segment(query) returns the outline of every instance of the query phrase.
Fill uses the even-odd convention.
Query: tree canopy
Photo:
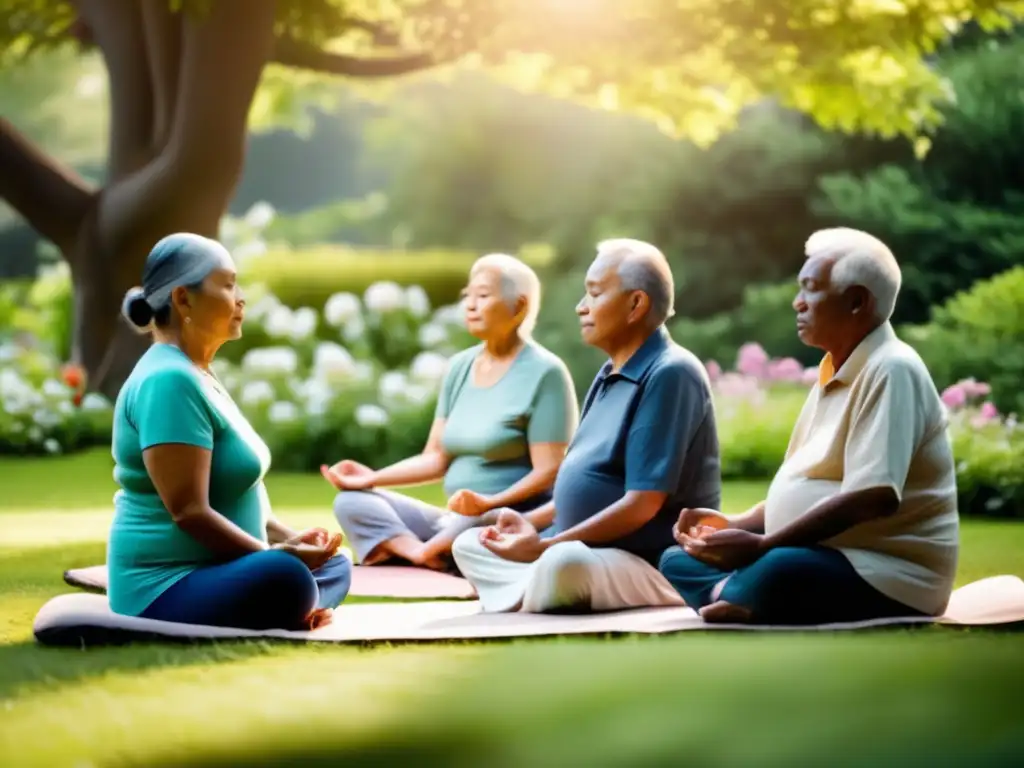
[[[955,31],[971,20],[987,29],[1003,27],[1024,16],[1024,1],[1012,0],[584,0],[279,0],[275,7],[273,61],[297,69],[356,78],[390,77],[457,62],[464,67],[485,67],[512,85],[574,99],[602,108],[630,111],[651,119],[667,131],[707,145],[732,125],[743,108],[766,97],[813,116],[824,128],[892,135],[920,136],[941,119],[937,107],[954,96],[927,58]],[[80,23],[74,2],[47,0],[3,0],[0,4],[0,65],[75,36],[89,41],[89,31]],[[202,15],[218,0],[167,0],[171,8]]]

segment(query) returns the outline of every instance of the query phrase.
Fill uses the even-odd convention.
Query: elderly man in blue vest
[[[585,279],[585,295],[576,308],[584,341],[609,355],[584,400],[580,424],[558,473],[551,502],[524,514],[502,509],[496,525],[464,533],[454,542],[453,555],[460,570],[476,589],[485,612],[604,611],[646,606],[681,605],[682,599],[656,567],[661,555],[674,543],[673,528],[683,508],[719,506],[721,489],[718,438],[707,370],[694,355],[673,342],[663,324],[673,315],[674,283],[664,255],[653,245],[623,238],[602,243]]]

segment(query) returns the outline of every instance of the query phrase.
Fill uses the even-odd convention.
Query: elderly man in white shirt
[[[659,568],[685,601],[710,622],[804,625],[943,613],[951,595],[958,558],[959,526],[955,469],[943,403],[919,354],[897,338],[889,321],[901,286],[901,271],[891,251],[875,237],[858,230],[840,228],[818,231],[809,238],[794,307],[800,340],[825,352],[818,379],[795,425],[784,461],[762,502],[740,516],[727,517],[712,509],[683,509],[674,532],[679,545],[664,552]]]

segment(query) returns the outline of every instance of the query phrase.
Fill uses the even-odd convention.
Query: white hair
[[[540,309],[541,293],[541,283],[535,271],[521,260],[511,255],[500,253],[491,253],[478,258],[470,269],[470,280],[483,270],[494,270],[499,276],[502,297],[513,311],[520,297],[526,301],[526,312],[523,320],[518,329],[519,336],[525,339],[531,337],[536,324]]]
[[[875,299],[875,319],[881,323],[888,322],[894,311],[902,280],[901,270],[891,250],[878,238],[860,230],[839,227],[816,231],[808,239],[805,246],[806,257],[825,256],[833,260],[830,283],[835,291],[844,291],[853,286],[864,287]]]
[[[651,303],[650,316],[654,325],[660,326],[674,315],[674,304],[675,292],[674,279],[665,255],[655,246],[641,240],[623,238],[601,241],[597,247],[597,257],[612,256],[620,257],[618,273],[623,290],[629,291],[640,290],[647,295]]]

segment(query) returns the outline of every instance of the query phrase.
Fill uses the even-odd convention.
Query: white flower
[[[436,322],[429,322],[420,327],[418,334],[419,343],[423,347],[429,349],[440,345],[448,341],[448,332],[443,325]]]
[[[296,341],[301,341],[308,338],[315,333],[318,321],[318,316],[316,311],[309,307],[300,307],[292,314],[292,326],[289,336]]]
[[[274,374],[290,374],[295,372],[298,366],[298,356],[294,349],[286,347],[263,347],[249,350],[243,357],[242,366],[245,370],[251,373]]]
[[[245,224],[258,230],[262,230],[274,219],[276,212],[272,205],[264,201],[260,201],[253,204],[244,216]]]
[[[421,404],[425,403],[431,398],[434,393],[434,389],[423,384],[411,383],[406,389],[404,393],[404,399],[408,402],[416,404]]]
[[[38,426],[34,425],[28,429],[27,437],[30,441],[34,443],[38,443],[42,441],[43,436],[42,430]]]
[[[272,294],[266,294],[259,297],[252,305],[248,305],[246,309],[246,315],[248,319],[259,321],[266,317],[272,312],[282,305],[278,299]]]
[[[9,362],[15,359],[19,355],[19,350],[17,346],[9,343],[0,344],[0,362]]]
[[[332,342],[322,342],[315,348],[313,368],[317,377],[323,379],[347,379],[355,373],[355,362],[352,356],[344,347]]]
[[[60,382],[54,379],[48,379],[43,382],[42,389],[42,393],[50,397],[67,397],[70,393],[70,389]]]
[[[377,314],[383,314],[402,309],[405,305],[406,298],[403,290],[398,284],[392,281],[380,281],[369,286],[364,295],[364,303],[369,310]]]
[[[446,325],[462,325],[464,321],[464,310],[462,304],[454,304],[441,307],[434,313],[434,321]]]
[[[268,249],[267,244],[260,238],[255,238],[246,241],[233,249],[232,254],[236,260],[240,262],[255,257],[260,256],[266,253]]]
[[[353,372],[353,378],[358,381],[363,382],[369,381],[373,378],[374,372],[374,368],[372,364],[366,361],[355,361]]]
[[[285,338],[291,335],[293,323],[293,315],[291,310],[286,306],[278,304],[269,310],[266,315],[264,321],[264,327],[268,335],[274,338]]]
[[[110,409],[111,405],[110,401],[97,392],[89,392],[82,400],[82,411],[105,411]]]
[[[357,342],[362,339],[366,331],[366,325],[361,315],[357,315],[345,323],[342,333],[343,339],[351,343]]]
[[[327,323],[333,327],[338,328],[344,325],[349,321],[361,314],[361,305],[357,296],[349,292],[340,292],[332,295],[325,304],[324,315]]]
[[[295,404],[287,401],[277,401],[272,404],[268,411],[269,418],[272,422],[279,423],[294,421],[298,419],[300,415],[299,410]]]
[[[319,416],[325,413],[328,405],[333,398],[333,394],[327,383],[318,378],[312,378],[299,384],[297,394],[303,399],[305,411],[314,416]]]
[[[354,414],[356,422],[359,426],[366,428],[373,427],[380,427],[386,425],[389,420],[389,415],[384,409],[377,405],[373,404],[362,404],[357,407]]]
[[[67,416],[73,412],[74,408],[69,400],[60,400],[57,405],[57,411],[60,415]]]
[[[401,398],[408,387],[409,383],[407,376],[401,371],[388,371],[380,379],[378,383],[379,398],[386,402]]]
[[[275,396],[274,390],[270,383],[262,380],[250,380],[243,385],[241,396],[242,403],[246,405],[257,405],[264,402],[272,401]]]
[[[444,377],[448,369],[448,358],[435,352],[425,351],[417,355],[414,359],[411,366],[411,376],[420,382],[438,384]]]
[[[411,313],[416,317],[426,317],[430,312],[430,300],[425,290],[420,285],[413,285],[406,288],[405,295],[407,305]]]
[[[56,439],[52,438],[47,438],[43,444],[44,449],[49,453],[54,454],[60,453],[61,447],[59,443]]]
[[[40,409],[34,412],[33,420],[36,424],[45,429],[55,427],[61,423],[61,419],[57,413],[44,409]]]

